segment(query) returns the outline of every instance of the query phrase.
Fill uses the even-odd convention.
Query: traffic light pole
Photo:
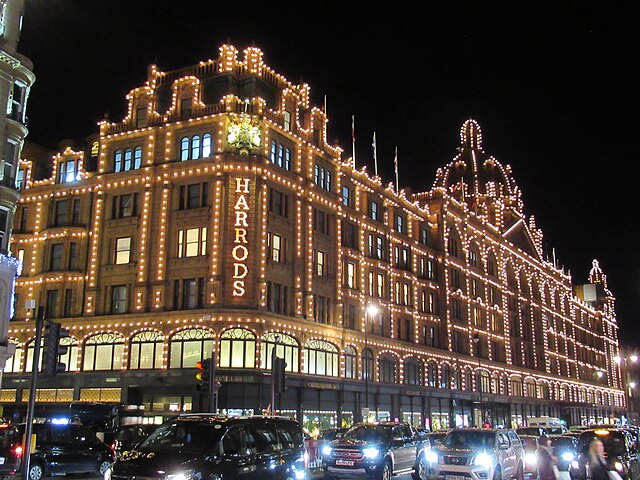
[[[35,405],[36,387],[38,375],[40,354],[42,334],[44,323],[44,307],[40,306],[38,309],[36,321],[36,330],[31,377],[29,392],[29,399],[27,409],[24,443],[21,470],[21,476],[22,480],[29,480],[30,457],[31,447],[31,440],[33,428],[33,422]]]

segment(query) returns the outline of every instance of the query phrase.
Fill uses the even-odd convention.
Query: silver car
[[[457,429],[448,433],[440,445],[429,454],[430,467],[429,471],[431,478],[441,480],[504,480],[514,478],[520,480],[524,479],[524,453],[521,441],[516,433],[510,430],[484,429]]]

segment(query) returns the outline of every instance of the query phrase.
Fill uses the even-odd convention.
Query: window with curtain
[[[224,331],[221,336],[219,362],[221,368],[255,368],[256,342],[256,337],[251,331],[239,328],[235,328]]]
[[[365,349],[362,354],[362,380],[374,380],[374,359],[372,351],[369,349]]]
[[[188,329],[176,333],[170,340],[170,368],[194,368],[197,362],[205,358],[210,358],[214,345],[214,334],[208,330],[204,329]]]
[[[61,362],[66,365],[66,371],[80,371],[80,352],[77,339],[72,337],[65,337],[60,340],[60,345],[67,347],[67,352],[59,357]]]
[[[129,369],[157,369],[162,368],[163,354],[163,345],[164,337],[161,332],[155,331],[144,331],[138,333],[132,337],[130,346],[129,361]]]
[[[345,377],[348,378],[353,379],[357,378],[357,354],[355,348],[350,346],[346,346],[344,351],[345,367]]]
[[[379,362],[379,381],[387,383],[396,383],[397,379],[397,364],[396,360],[392,357],[388,355],[381,355]]]
[[[90,337],[86,340],[84,350],[83,371],[106,370],[118,370],[122,367],[122,363],[124,346],[124,339],[122,335],[111,333],[102,333]]]

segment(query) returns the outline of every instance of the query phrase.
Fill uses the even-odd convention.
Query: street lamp
[[[371,365],[369,364],[369,360],[368,356],[365,362],[364,356],[367,351],[368,353],[368,335],[369,323],[371,318],[376,316],[379,312],[379,307],[374,304],[369,304],[365,309],[365,321],[364,336],[365,344],[363,354],[363,365],[365,381],[365,395],[366,399],[365,402],[366,406],[367,420],[369,415],[369,393],[368,388]]]

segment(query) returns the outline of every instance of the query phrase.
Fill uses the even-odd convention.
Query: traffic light
[[[206,358],[197,362],[196,365],[197,372],[195,376],[197,381],[196,389],[199,391],[210,394],[213,390],[212,388],[215,378],[215,374],[213,362],[213,358]]]
[[[68,329],[62,328],[61,324],[49,321],[46,330],[45,334],[43,358],[44,374],[50,376],[54,376],[58,373],[66,371],[66,363],[60,362],[59,357],[64,355],[68,352],[68,347],[60,344],[61,339],[69,337],[69,333]]]
[[[272,376],[274,384],[274,393],[280,394],[284,392],[286,388],[285,379],[285,373],[287,365],[284,359],[276,356],[273,360]]]

